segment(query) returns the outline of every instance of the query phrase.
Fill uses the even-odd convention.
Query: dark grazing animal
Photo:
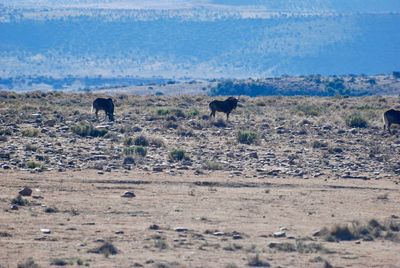
[[[109,121],[114,121],[114,104],[112,99],[111,98],[105,99],[107,98],[96,98],[93,102],[92,111],[92,113],[94,108],[96,116],[97,120],[98,118],[98,111],[100,110],[104,110],[105,112],[105,116],[109,118]]]
[[[216,111],[225,113],[227,117],[227,120],[229,120],[229,114],[233,111],[231,110],[236,109],[237,105],[239,100],[233,97],[230,97],[223,101],[215,100],[211,101],[209,105],[211,111],[210,118],[214,117],[215,120],[215,113],[218,112]]]
[[[391,132],[390,128],[392,124],[400,124],[400,111],[398,110],[390,109],[383,113],[384,126],[384,130],[388,129],[389,133],[391,133]]]

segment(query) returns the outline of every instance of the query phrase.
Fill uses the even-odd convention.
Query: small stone
[[[152,230],[158,230],[161,228],[157,225],[155,224],[151,224],[153,225],[150,225],[149,229]]]
[[[18,210],[19,209],[17,205],[13,204],[15,205],[11,205],[11,210]]]
[[[121,197],[130,198],[136,197],[134,193],[130,191],[128,191],[124,193]]]
[[[286,235],[287,234],[283,231],[280,231],[276,232],[272,235],[277,238],[281,237],[285,237]]]
[[[163,168],[159,166],[155,166],[154,168],[153,166],[153,171],[156,172],[162,172],[163,170]]]
[[[32,193],[32,189],[28,187],[25,187],[19,191],[19,194],[22,196],[30,196]]]
[[[176,227],[174,230],[177,232],[184,232],[188,231],[188,228],[182,227]]]
[[[314,232],[313,232],[312,236],[320,236],[321,235],[321,231],[319,230]]]
[[[249,157],[253,158],[258,159],[258,155],[257,152],[251,152],[249,155]]]
[[[40,229],[40,231],[44,234],[50,234],[51,233],[50,229]]]
[[[116,234],[124,234],[124,231],[120,230],[119,230],[114,233]]]
[[[242,239],[243,237],[239,234],[234,234],[233,237],[234,240]]]
[[[223,236],[225,233],[221,231],[216,231],[218,232],[214,232],[213,235],[218,236]]]

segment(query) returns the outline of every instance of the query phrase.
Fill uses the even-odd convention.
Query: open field
[[[399,98],[392,97],[332,98],[279,97],[241,98],[241,105],[231,115],[229,123],[224,120],[223,114],[217,114],[217,121],[208,120],[210,97],[200,95],[172,97],[138,96],[123,94],[113,95],[116,106],[116,123],[103,122],[103,112],[98,123],[90,112],[91,103],[98,95],[31,92],[24,94],[2,92],[0,102],[0,208],[0,267],[14,267],[30,258],[41,267],[64,264],[97,267],[242,267],[250,266],[297,267],[399,267],[400,231],[400,150],[399,127],[394,126],[392,135],[383,132],[382,112],[390,108],[400,108]],[[31,196],[14,199],[23,185],[34,189]],[[93,252],[106,242],[110,243],[118,250],[114,256],[112,245]],[[127,190],[135,193],[135,198],[122,197]]]

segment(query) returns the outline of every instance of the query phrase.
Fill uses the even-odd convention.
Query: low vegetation
[[[258,142],[258,135],[256,132],[250,131],[239,131],[237,135],[237,139],[239,143],[251,145],[249,144],[257,144]]]
[[[112,243],[108,242],[104,242],[101,246],[95,248],[88,251],[90,253],[102,254],[107,257],[110,255],[114,255],[118,254],[118,250]]]
[[[28,258],[25,262],[19,263],[17,264],[17,268],[40,268],[40,266],[34,262],[35,261],[31,258]]]
[[[330,242],[356,240],[361,239],[366,241],[370,241],[376,239],[384,239],[396,241],[400,241],[400,222],[392,220],[386,220],[383,224],[378,221],[374,219],[372,219],[365,223],[354,221],[348,224],[339,224],[334,226],[330,228],[324,228],[317,234],[325,240]]]
[[[76,134],[82,137],[103,137],[108,131],[105,129],[98,129],[96,128],[91,124],[83,122],[79,122],[81,123],[76,124],[71,127],[71,131]]]
[[[172,149],[169,154],[169,159],[172,161],[180,161],[184,159],[186,155],[186,153],[183,149],[175,148],[176,149]]]
[[[348,127],[355,128],[367,128],[369,124],[368,123],[366,119],[359,113],[356,112],[351,114],[346,117],[346,124]]]

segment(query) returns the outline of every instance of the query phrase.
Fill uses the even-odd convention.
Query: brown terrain
[[[54,267],[58,266],[123,267],[387,267],[400,267],[400,127],[394,125],[392,135],[383,131],[382,112],[390,108],[400,108],[399,99],[394,97],[331,98],[293,97],[240,97],[241,105],[231,114],[229,123],[220,112],[215,121],[208,120],[208,103],[213,99],[204,95],[186,96],[139,96],[128,94],[113,94],[116,110],[114,123],[107,122],[102,111],[99,123],[90,111],[92,100],[101,95],[30,92],[21,94],[0,92],[0,267]]]

